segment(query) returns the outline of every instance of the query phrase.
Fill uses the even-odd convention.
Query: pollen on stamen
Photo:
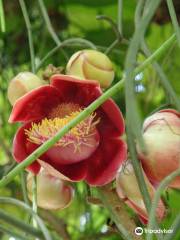
[[[96,113],[92,113],[90,116],[73,128],[55,144],[55,146],[66,147],[72,144],[74,148],[74,152],[81,151],[82,146],[86,146],[90,148],[95,146],[92,145],[92,140],[97,133],[96,127],[100,120],[98,117],[96,120]],[[44,118],[41,122],[37,123],[32,123],[31,128],[25,130],[25,134],[27,135],[29,141],[31,142],[39,145],[43,143],[53,136],[62,128],[69,122],[77,116],[82,110],[78,111],[71,112],[71,114],[62,118],[58,117],[51,119]]]

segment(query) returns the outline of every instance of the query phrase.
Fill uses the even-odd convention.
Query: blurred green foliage
[[[0,178],[8,172],[14,164],[11,154],[11,150],[13,137],[18,125],[10,125],[8,122],[11,107],[7,99],[7,87],[10,80],[19,72],[26,70],[30,71],[31,67],[27,34],[25,24],[19,4],[18,0],[5,0],[4,4],[6,28],[6,33],[0,32]],[[106,15],[117,23],[117,0],[44,0],[45,4],[54,29],[60,39],[63,40],[73,37],[79,37],[91,41],[103,51],[114,41],[116,36],[108,22],[96,20],[96,15]],[[109,217],[107,210],[99,206],[88,204],[86,200],[89,193],[89,188],[83,183],[78,183],[76,187],[75,199],[70,207],[61,211],[52,212],[57,215],[67,228],[69,239],[76,240],[107,239],[117,240],[121,239]],[[168,97],[159,82],[159,77],[151,66],[136,77],[136,89],[139,109],[142,119],[156,109],[168,103]],[[32,26],[33,39],[35,50],[36,63],[38,63],[55,45],[46,27],[39,8],[38,0],[26,1],[26,2]],[[176,93],[180,95],[180,84],[179,75],[180,63],[179,59],[180,55],[180,50],[175,43],[161,58],[160,62]],[[173,32],[172,24],[168,21],[161,26],[153,20],[146,34],[146,39],[149,46],[152,50],[157,49]],[[123,34],[126,39],[130,39],[134,29],[134,13],[136,4],[136,0],[126,0],[123,5]],[[162,224],[165,228],[169,228],[176,215],[180,211],[179,198],[179,191],[169,190],[167,195],[164,196],[168,207],[167,216]],[[113,62],[116,72],[115,82],[119,81],[122,76],[127,46],[121,43],[113,49],[109,55]],[[22,200],[23,198],[21,189],[20,178],[18,177],[6,187],[0,190],[0,196],[10,196]],[[66,66],[67,61],[59,50],[53,56],[48,59],[43,67],[39,70],[38,74],[41,78],[43,71],[47,65],[51,63],[56,66]],[[28,222],[27,214],[16,207],[5,205],[1,205],[2,208],[11,214]],[[113,97],[124,114],[124,91]],[[69,57],[76,51],[85,47],[73,45],[64,48]],[[9,236],[0,232],[0,239],[5,240],[7,239],[12,240]],[[145,58],[141,52],[138,57],[138,64],[140,64]],[[54,233],[55,239],[61,239],[47,222],[48,227]],[[131,213],[134,218],[138,221],[137,216]],[[180,239],[180,233],[175,239]],[[92,192],[96,197],[96,190]]]

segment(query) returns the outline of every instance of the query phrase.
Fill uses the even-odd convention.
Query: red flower
[[[91,115],[72,129],[52,147],[39,158],[41,161],[36,161],[27,168],[37,174],[41,164],[48,166],[55,172],[59,172],[73,181],[85,180],[89,185],[103,185],[115,179],[116,173],[122,162],[126,159],[127,149],[126,144],[119,138],[124,132],[124,121],[121,112],[115,103],[110,98]],[[28,93],[18,100],[14,106],[9,121],[12,122],[22,122],[23,126],[18,131],[14,139],[13,148],[13,154],[16,161],[21,162],[38,147],[55,134],[58,130],[64,126],[86,107],[102,94],[98,83],[94,81],[80,80],[69,76],[61,75],[54,75],[51,79],[51,84],[37,88]]]

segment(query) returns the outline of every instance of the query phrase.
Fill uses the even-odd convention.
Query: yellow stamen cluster
[[[66,115],[66,116],[62,118],[56,117],[52,119],[48,119],[46,118],[41,121],[42,122],[36,123],[32,123],[32,125],[30,129],[26,129],[24,133],[28,136],[28,140],[31,142],[39,145],[43,143],[53,136],[62,128],[78,115],[82,110],[81,108],[79,111],[72,112],[70,115]],[[73,128],[59,140],[56,144],[56,146],[60,146],[64,147],[68,145],[73,144],[76,150],[78,150],[81,144],[88,145],[89,147],[88,138],[92,137],[95,133],[95,128],[98,123],[99,123],[99,119],[95,120],[96,115],[97,114],[93,113],[88,118],[81,122]]]

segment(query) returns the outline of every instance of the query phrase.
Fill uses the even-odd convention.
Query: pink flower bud
[[[48,174],[45,170],[41,170],[37,176],[37,205],[42,208],[51,210],[62,209],[66,207],[71,203],[73,196],[73,188],[64,181],[59,178],[53,176]],[[29,173],[27,178],[27,182],[28,196],[31,201],[32,199],[32,182],[33,174]]]
[[[143,223],[147,223],[148,221],[148,215],[145,206],[136,178],[132,164],[128,161],[126,161],[121,170],[117,175],[116,180],[116,188],[118,195],[121,199],[124,199],[125,203],[131,208],[138,214],[140,219]],[[156,215],[158,219],[159,220],[160,220],[164,217],[165,211],[165,207],[161,199],[156,210]],[[144,172],[143,171],[145,181],[151,198],[153,198],[154,197],[155,189],[148,179]]]
[[[106,88],[110,86],[114,78],[114,73],[113,66],[109,58],[104,54],[98,51],[92,50],[81,50],[83,51],[79,51],[74,54],[73,54],[68,63],[66,68],[66,72],[68,75],[72,75],[82,79],[95,80],[99,82],[101,87],[105,89]]]
[[[139,158],[142,162],[143,168],[149,179],[155,184],[157,184],[167,176],[180,167],[180,113],[172,109],[165,109],[167,110],[162,110],[152,115],[145,120],[143,127],[143,136],[145,141],[146,147],[146,154],[141,151],[139,147],[137,147]],[[171,182],[169,186],[176,188],[180,188],[180,177],[177,178]]]
[[[15,101],[19,98],[26,94],[28,92],[35,88],[39,87],[39,86],[43,85],[43,81],[38,77],[34,74],[30,72],[21,72],[10,81],[8,88],[8,98],[12,106],[13,104],[14,106]]]

